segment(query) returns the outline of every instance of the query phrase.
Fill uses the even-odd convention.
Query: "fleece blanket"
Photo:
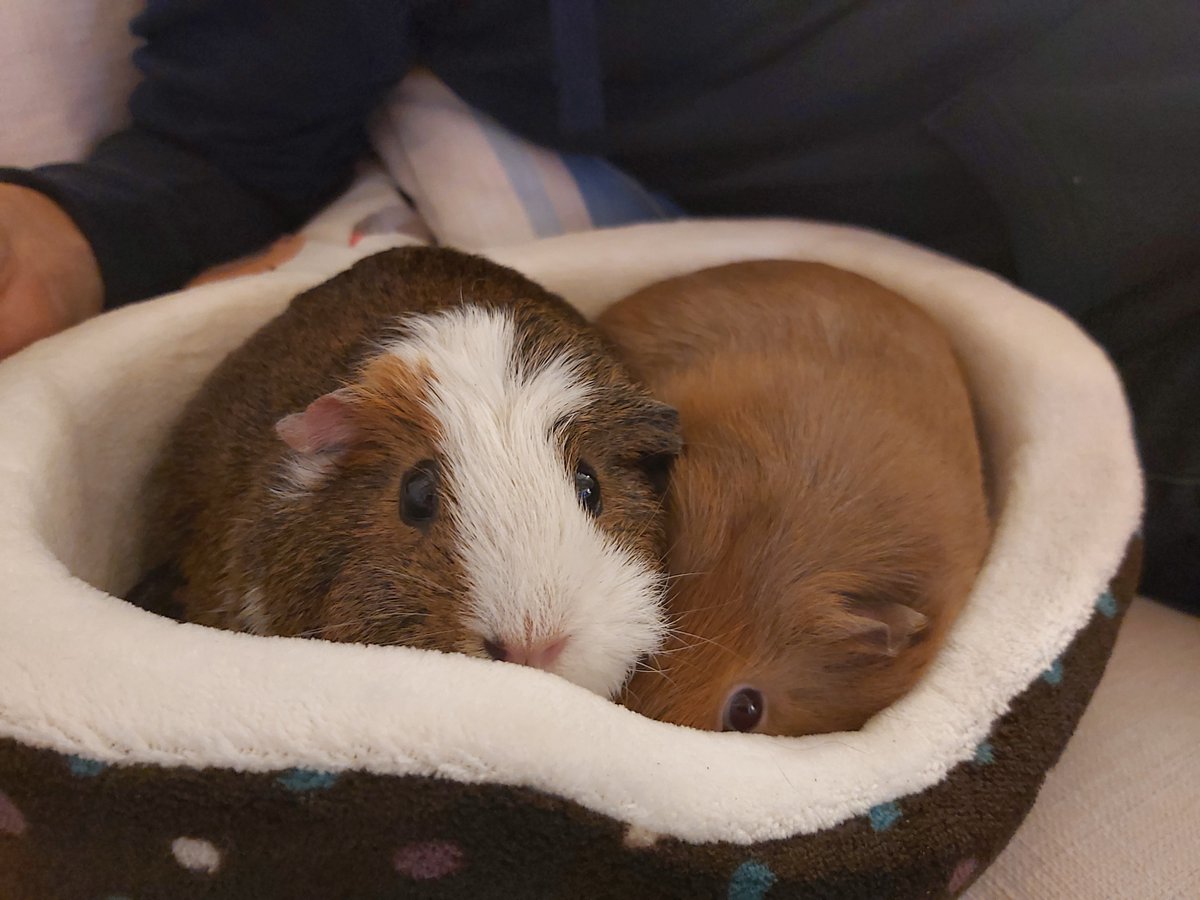
[[[112,313],[30,348],[0,366],[0,896],[8,897],[761,896],[938,896],[959,893],[1000,849],[1027,811],[1096,685],[1136,578],[1141,484],[1127,410],[1116,374],[1098,347],[1062,315],[993,276],[879,234],[809,222],[711,222],[644,225],[554,238],[491,253],[591,313],[654,280],[737,259],[783,257],[824,261],[862,273],[913,299],[944,323],[961,354],[977,406],[997,524],[993,546],[965,611],[932,669],[915,690],[855,733],[792,739],[697,732],[647,720],[543,672],[431,652],[238,635],[162,619],[117,599],[134,582],[138,487],[176,411],[216,362],[298,292],[398,238],[369,236],[354,246],[313,238],[295,259],[273,272],[212,284]]]

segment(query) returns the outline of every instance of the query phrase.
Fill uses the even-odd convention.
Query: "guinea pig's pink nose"
[[[488,655],[495,659],[542,669],[549,669],[560,656],[570,637],[565,636],[542,642],[499,643],[489,640],[484,640],[484,648]]]

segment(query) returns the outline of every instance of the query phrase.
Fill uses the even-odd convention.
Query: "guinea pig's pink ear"
[[[845,608],[845,616],[839,624],[839,629],[860,648],[867,652],[891,657],[899,654],[928,623],[928,617],[904,604],[886,600],[865,600],[854,598],[849,600]]]
[[[343,449],[356,443],[361,438],[361,431],[354,419],[352,410],[353,398],[350,390],[342,389],[321,396],[309,404],[303,412],[287,415],[276,422],[275,429],[279,437],[292,449],[303,454],[319,454]]]

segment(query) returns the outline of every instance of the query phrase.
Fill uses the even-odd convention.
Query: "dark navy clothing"
[[[133,126],[102,143],[87,162],[0,174],[48,193],[77,221],[97,251],[110,307],[174,288],[202,268],[253,249],[307,218],[349,181],[354,162],[367,151],[364,123],[371,109],[414,63],[428,66],[464,99],[528,138],[559,149],[603,155],[692,214],[778,214],[851,222],[891,232],[998,271],[1082,321],[1113,354],[1129,386],[1150,483],[1148,590],[1200,605],[1200,548],[1200,5],[1193,0],[905,0],[653,0],[152,0],[132,27],[146,42],[135,58],[145,78],[132,97]]]
[[[50,167],[16,177],[54,196],[96,245],[110,306],[172,288],[205,266],[252,249],[308,217],[348,182],[354,162],[368,150],[364,126],[369,111],[415,62],[429,66],[462,97],[526,137],[557,148],[604,155],[693,214],[784,214],[853,222],[896,233],[1001,271],[1076,313],[1127,287],[1140,271],[1105,279],[1088,265],[1140,218],[1168,244],[1179,241],[1179,210],[1162,217],[1148,207],[1182,204],[1188,192],[1172,180],[1200,178],[1186,152],[1196,141],[1169,139],[1186,121],[1185,110],[1155,109],[1147,116],[1125,106],[1164,106],[1195,66],[1196,28],[1182,27],[1197,15],[1191,0],[1156,2],[1160,24],[1147,26],[1143,4],[1123,4],[1152,47],[1130,47],[1123,67],[1116,49],[1132,42],[1127,22],[1107,25],[1103,11],[1123,5],[1092,0],[1022,0],[1015,2],[796,0],[551,0],[351,0],[151,0],[132,28],[146,42],[134,58],[145,79],[131,98],[134,126],[103,143],[85,164]],[[1138,184],[1129,175],[1146,154],[1160,176]],[[1111,131],[1111,148],[1091,142],[1088,127]]]

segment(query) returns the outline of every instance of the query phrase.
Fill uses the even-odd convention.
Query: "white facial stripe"
[[[411,365],[424,365],[431,374],[427,405],[440,424],[443,472],[454,493],[454,520],[461,546],[462,561],[471,589],[471,614],[481,637],[511,644],[570,636],[552,671],[600,694],[613,695],[623,684],[639,656],[659,648],[664,633],[660,576],[611,540],[580,505],[555,432],[556,423],[585,408],[591,396],[574,363],[563,355],[532,372],[515,358],[516,337],[513,319],[504,312],[465,307],[412,321],[408,335],[387,349]]]

